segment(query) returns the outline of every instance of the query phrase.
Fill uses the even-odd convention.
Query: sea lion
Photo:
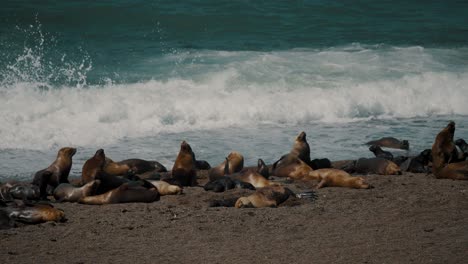
[[[402,173],[400,167],[393,162],[382,158],[360,158],[355,162],[354,166],[343,169],[349,173],[362,173],[369,174],[390,175],[401,175]]]
[[[195,163],[195,166],[197,170],[207,170],[211,169],[211,167],[209,163],[207,161],[203,160],[197,160],[194,152],[192,150],[192,157]]]
[[[376,145],[382,147],[392,148],[399,149],[408,150],[409,148],[409,143],[407,140],[403,140],[401,141],[393,137],[383,137],[383,138],[376,140],[370,141],[365,144],[370,145]]]
[[[172,185],[164,181],[155,181],[149,180],[150,183],[157,188],[158,191],[161,196],[170,195],[175,195],[182,194],[182,188],[176,185]]]
[[[279,160],[273,164],[272,171],[272,175],[279,177],[285,177],[290,178],[294,180],[301,180],[306,181],[315,179],[317,178],[310,173],[314,170],[303,161],[296,156],[288,154],[289,155],[284,156]]]
[[[16,199],[27,200],[38,200],[41,198],[40,195],[40,191],[39,187],[34,185],[28,184],[15,184],[9,188],[9,194],[10,194],[12,198]]]
[[[179,185],[184,186],[197,186],[196,170],[190,145],[184,140],[181,144],[180,150],[173,166],[172,171],[172,177]]]
[[[255,207],[253,208],[272,207],[276,207],[287,200],[293,192],[283,186],[279,185],[271,185],[266,187],[260,188],[254,193],[246,197],[241,197],[236,201],[235,206],[236,208]]]
[[[437,179],[444,178],[456,180],[468,180],[468,161],[462,161],[464,162],[452,163],[448,164],[441,168],[437,168],[434,173]]]
[[[54,208],[51,204],[38,203],[34,204],[27,202],[22,202],[18,203],[16,202],[5,207],[0,208],[0,210],[4,211],[8,216],[11,220],[18,221],[23,223],[32,224],[36,224],[46,222],[48,221],[63,222],[67,220],[63,211],[59,209]]]
[[[54,191],[53,195],[56,201],[61,202],[78,202],[82,198],[87,196],[91,196],[95,194],[100,183],[100,180],[93,180],[80,187],[76,187],[71,184],[63,183],[56,187]]]
[[[458,156],[458,160],[461,161],[463,161],[467,159],[468,157],[468,145],[465,141],[465,140],[460,138],[455,141],[455,145],[459,147],[460,151]]]
[[[85,184],[100,178],[100,175],[102,175],[104,171],[104,167],[106,162],[106,159],[105,154],[103,149],[99,149],[94,153],[96,154],[85,162],[82,168],[82,183]]]
[[[432,164],[433,174],[437,170],[445,166],[445,164],[450,163],[450,162],[454,156],[456,149],[453,139],[455,130],[455,123],[452,121],[450,121],[447,126],[438,133],[432,146],[431,152],[432,154]]]
[[[319,169],[314,171],[310,173],[313,175],[320,181],[316,188],[318,189],[326,186],[333,187],[346,187],[360,189],[368,189],[372,187],[361,177],[354,177],[350,175],[346,172],[342,170],[334,169]]]
[[[94,205],[112,204],[119,203],[128,203],[139,202],[150,203],[159,200],[160,195],[156,188],[149,189],[139,186],[135,186],[125,183],[118,187],[105,193],[100,195],[90,196],[84,197],[79,200],[79,203]]]
[[[310,164],[311,168],[315,170],[320,169],[328,168],[332,168],[332,164],[330,160],[327,158],[324,158],[320,159],[316,159],[312,160]]]
[[[35,173],[32,183],[34,185],[39,186],[41,198],[47,199],[47,186],[50,186],[54,188],[61,183],[68,183],[68,178],[69,174],[72,164],[72,157],[76,152],[76,148],[68,147],[64,147],[59,150],[57,156],[56,160],[48,167]]]
[[[227,160],[223,161],[222,163],[215,167],[210,169],[208,173],[209,179],[211,181],[213,181],[224,176],[225,172],[226,162],[228,162],[229,171],[225,174],[232,174],[238,172],[242,170],[244,165],[244,157],[238,152],[233,151],[227,156]]]
[[[294,155],[296,156],[310,166],[311,162],[310,153],[310,148],[308,143],[306,139],[306,134],[303,130],[295,139],[295,141],[291,150],[289,154]]]
[[[138,175],[147,173],[152,172],[156,173],[163,172],[167,172],[167,169],[160,163],[156,161],[150,161],[139,159],[129,159],[117,162],[114,161],[106,157],[106,163],[104,167],[104,172],[109,175],[119,176],[122,175],[134,174]]]
[[[255,190],[255,188],[252,184],[235,179],[233,179],[227,176],[223,176],[223,177],[216,179],[215,181],[209,182],[205,184],[204,189],[205,191],[224,192],[231,189],[238,188],[246,189]]]
[[[347,167],[351,165],[354,166],[354,164],[356,160],[337,160],[339,161],[335,161],[331,162],[332,168],[336,169],[340,169],[342,170]]]
[[[371,145],[369,148],[370,151],[374,153],[375,157],[382,158],[392,161],[393,160],[393,156],[391,152],[386,151],[382,150],[382,149],[380,146],[376,145]]]
[[[260,188],[268,186],[274,184],[268,180],[268,169],[262,159],[259,159],[257,164],[257,168],[255,169],[245,169],[238,173],[237,173],[226,175],[232,179],[250,184],[256,188]],[[227,161],[225,171],[228,172],[229,170],[228,165],[229,167],[229,163]]]
[[[402,171],[406,171],[416,173],[427,173],[428,171],[427,167],[431,159],[431,149],[427,149],[423,151],[417,156],[415,157],[408,157],[405,161],[400,164],[399,165]]]

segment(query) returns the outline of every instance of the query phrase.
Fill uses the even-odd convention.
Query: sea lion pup
[[[227,160],[223,161],[222,163],[215,167],[210,169],[208,173],[209,179],[211,181],[213,181],[224,176],[226,174],[232,174],[238,172],[242,170],[244,166],[244,158],[239,152],[233,151],[227,156]],[[229,172],[225,173],[226,162],[228,162]]]
[[[383,158],[391,161],[393,160],[393,156],[391,152],[386,151],[382,150],[382,149],[380,146],[376,145],[371,145],[369,148],[370,151],[373,152],[375,156],[379,158]]]
[[[360,189],[368,189],[372,186],[365,182],[365,180],[361,177],[354,177],[350,175],[346,172],[342,170],[334,169],[319,169],[311,172],[311,174],[315,176],[319,181],[319,183],[316,188],[319,189],[326,186],[331,187],[346,187]]]
[[[376,145],[382,147],[392,148],[399,149],[408,150],[409,148],[409,143],[407,140],[403,140],[401,141],[393,137],[383,137],[383,138],[376,140],[370,141],[365,144],[370,145]]]
[[[390,175],[401,175],[402,173],[400,167],[393,162],[382,158],[361,158],[356,161],[354,165],[344,169],[347,173],[362,173],[369,174]]]
[[[95,195],[95,194],[100,183],[100,180],[93,180],[80,187],[76,187],[71,184],[63,183],[56,187],[54,191],[53,195],[56,201],[61,202],[77,202],[83,197]]]
[[[404,161],[399,164],[395,162],[398,166],[399,165],[402,171],[406,171],[416,173],[427,173],[428,171],[427,165],[428,167],[430,160],[431,162],[431,149],[427,149],[423,151],[417,156],[415,157],[407,157]]]
[[[34,185],[39,186],[41,198],[46,199],[47,197],[47,186],[50,186],[54,188],[61,183],[68,183],[68,178],[69,174],[72,164],[72,157],[76,152],[76,148],[68,147],[64,147],[59,150],[57,156],[56,160],[48,167],[35,173],[32,183]]]
[[[176,185],[172,185],[164,181],[160,181],[148,180],[152,185],[156,187],[158,191],[161,196],[170,195],[175,195],[182,194],[182,188]]]
[[[172,178],[178,185],[185,186],[197,186],[196,170],[195,165],[193,158],[191,146],[184,140],[181,144],[180,150],[173,166],[172,171]]]
[[[455,157],[454,152],[455,154],[456,148],[453,139],[454,134],[455,130],[455,123],[452,121],[450,121],[447,126],[438,133],[432,146],[431,153],[432,153],[433,173],[438,169],[440,169],[445,166],[445,164],[449,163]]]
[[[130,185],[129,183],[125,183],[118,187],[105,193],[100,195],[90,196],[84,197],[79,200],[79,203],[94,205],[112,204],[119,203],[128,203],[139,202],[150,203],[159,200],[160,195],[156,188],[148,189],[140,186]]]
[[[67,220],[63,211],[59,209],[54,208],[51,204],[38,203],[34,204],[28,202],[24,202],[16,203],[16,202],[12,205],[9,204],[7,207],[0,208],[2,210],[7,214],[10,219],[24,223],[31,224],[36,224],[46,222],[48,221],[63,222]]]
[[[131,174],[138,174],[136,175],[152,172],[156,173],[161,172],[167,172],[167,169],[160,163],[156,161],[150,161],[139,159],[129,159],[117,162],[114,162],[111,158],[106,158],[106,163],[104,167],[104,172],[109,175],[117,176]]]
[[[291,194],[290,190],[280,185],[273,185],[259,189],[258,188],[256,192],[246,197],[241,197],[236,201],[235,206],[237,208],[249,208],[276,207],[287,200]]]

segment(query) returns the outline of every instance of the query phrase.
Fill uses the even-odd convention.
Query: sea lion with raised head
[[[368,189],[372,187],[361,177],[354,177],[350,175],[346,172],[342,170],[334,169],[319,169],[314,171],[310,173],[315,176],[319,181],[319,183],[316,188],[318,189],[326,186],[331,187],[346,187],[360,189]]]
[[[306,139],[306,134],[303,130],[295,139],[295,141],[291,150],[289,154],[296,156],[310,166],[311,162],[310,153],[310,147]]]
[[[99,149],[94,153],[96,154],[85,162],[82,168],[82,183],[85,184],[97,179],[99,179],[101,174],[103,174],[106,161],[106,159],[105,154],[103,149]]]
[[[103,194],[92,196],[83,197],[79,201],[79,203],[94,205],[112,204],[121,203],[130,203],[139,202],[150,203],[159,200],[160,195],[156,188],[148,189],[141,186],[137,186],[126,183],[118,187]]]
[[[185,140],[181,144],[180,150],[173,166],[172,171],[172,179],[177,183],[182,186],[197,186],[196,170],[191,147]]]
[[[97,179],[89,182],[80,187],[76,187],[71,184],[63,183],[56,187],[54,191],[53,195],[56,201],[61,202],[78,202],[81,198],[89,196],[95,195],[98,187],[101,181]]]
[[[382,158],[360,158],[353,164],[355,165],[345,168],[344,170],[349,173],[360,173],[369,174],[390,175],[400,175],[402,174],[401,170],[399,166],[393,162]]]
[[[76,152],[76,148],[68,147],[64,147],[59,150],[56,158],[54,162],[48,167],[35,173],[34,180],[33,178],[32,184],[38,186],[40,189],[40,194],[42,199],[47,199],[47,186],[50,186],[54,188],[61,183],[68,183],[68,179],[69,173],[71,169],[72,163],[72,158]]]
[[[393,159],[393,155],[391,152],[385,151],[379,146],[377,145],[371,145],[369,148],[369,150],[376,156],[374,157],[383,158],[392,161]]]
[[[431,152],[432,156],[432,167],[433,173],[445,166],[445,164],[450,163],[454,156],[456,149],[453,139],[455,130],[455,123],[452,121],[450,121],[447,126],[438,133],[432,146]]]
[[[210,169],[208,173],[209,179],[211,181],[213,181],[224,176],[226,174],[232,174],[238,172],[239,172],[243,169],[244,165],[244,158],[239,152],[233,151],[227,156],[227,159],[217,166]],[[228,166],[229,170],[225,172],[226,163],[229,162]]]
[[[393,137],[383,137],[383,138],[376,140],[370,141],[365,144],[370,145],[376,145],[382,147],[392,148],[399,149],[408,150],[409,148],[409,143],[407,140],[403,140],[401,141]]]

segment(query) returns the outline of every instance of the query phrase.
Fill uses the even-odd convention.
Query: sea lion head
[[[184,140],[183,142],[182,140],[180,151],[182,151],[190,153],[192,156],[193,158],[194,154],[192,150],[190,145]]]
[[[459,140],[458,138],[455,142],[455,146],[456,145],[460,147],[463,146],[467,144],[465,140],[461,138]]]
[[[357,186],[358,187],[362,189],[367,189],[374,188],[371,185],[366,182],[364,178],[360,177],[356,177],[355,179],[357,180],[355,182]]]
[[[250,208],[254,207],[251,201],[246,197],[241,197],[236,201],[235,206],[237,208]]]
[[[369,148],[369,149],[371,152],[375,152],[379,150],[380,149],[382,149],[377,145],[371,145]]]
[[[61,148],[58,153],[58,157],[59,157],[63,156],[68,157],[70,158],[74,156],[75,153],[76,155],[76,148],[68,147],[63,147],[65,148]]]
[[[446,128],[452,136],[453,137],[455,130],[455,123],[454,121],[450,121],[447,125]]]
[[[60,222],[66,222],[68,220],[65,216],[65,214],[63,210],[59,209],[56,209],[52,211],[51,214],[53,217],[53,221]]]
[[[296,138],[296,141],[302,142],[306,142],[306,134],[303,130]]]
[[[257,172],[267,179],[269,178],[269,170],[265,163],[262,159],[258,159]]]
[[[409,149],[409,144],[408,140],[402,140],[401,144],[401,148],[407,150]]]

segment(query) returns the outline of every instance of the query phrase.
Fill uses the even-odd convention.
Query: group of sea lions
[[[39,223],[47,221],[66,221],[64,212],[47,202],[52,195],[55,202],[74,202],[92,205],[137,202],[149,203],[159,200],[160,196],[182,194],[185,186],[199,186],[196,173],[202,170],[207,171],[208,181],[203,187],[207,191],[222,192],[235,188],[242,188],[256,190],[251,195],[232,199],[211,201],[210,206],[233,206],[237,208],[248,207],[277,207],[291,196],[313,198],[314,192],[295,193],[283,185],[284,180],[316,183],[317,189],[329,186],[368,189],[373,187],[362,178],[350,174],[365,174],[398,175],[405,171],[433,173],[436,178],[445,178],[457,180],[468,180],[468,144],[461,138],[454,142],[455,122],[450,123],[437,135],[431,149],[423,150],[418,156],[412,157],[396,156],[380,147],[409,150],[409,144],[407,140],[400,141],[394,138],[384,138],[367,143],[376,157],[332,162],[327,159],[310,159],[310,147],[306,139],[306,133],[302,132],[296,137],[292,149],[269,167],[260,158],[256,167],[244,167],[244,157],[238,152],[232,151],[219,166],[212,167],[205,161],[197,160],[191,146],[185,141],[181,142],[180,150],[170,172],[160,162],[137,159],[131,159],[115,162],[106,156],[102,148],[83,164],[81,178],[69,180],[69,175],[76,149],[71,147],[65,147],[59,150],[57,157],[50,166],[35,173],[31,184],[15,182],[0,184],[0,229],[14,226],[15,222],[32,223]]]

